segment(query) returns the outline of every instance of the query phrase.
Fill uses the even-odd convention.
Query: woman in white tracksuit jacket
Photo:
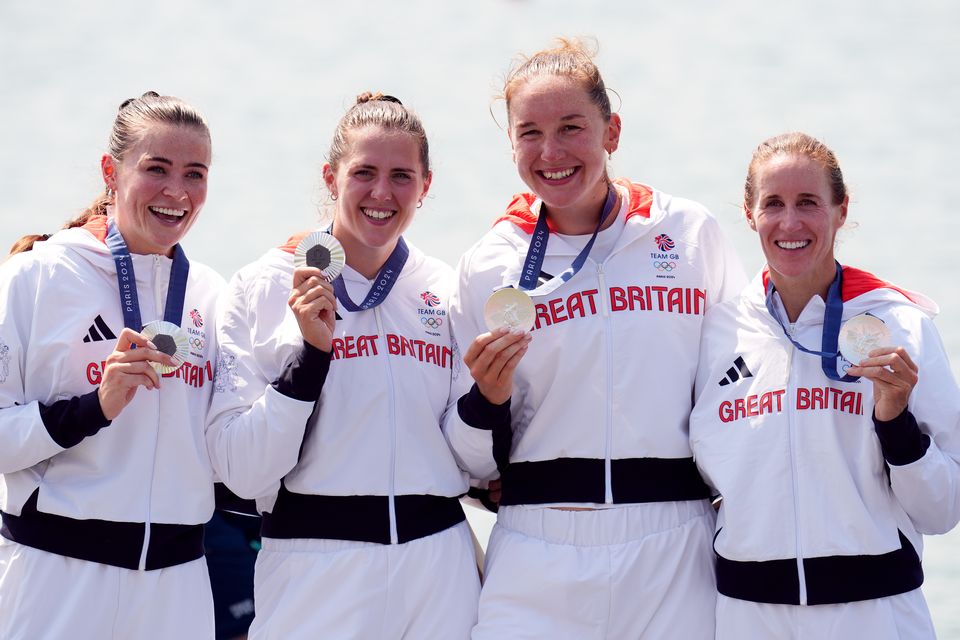
[[[479,583],[470,533],[457,497],[468,490],[466,474],[458,468],[439,427],[449,398],[451,369],[460,365],[451,345],[447,310],[452,270],[406,243],[401,236],[429,188],[431,178],[425,133],[418,118],[393,97],[363,94],[339,123],[323,174],[336,208],[331,232],[346,249],[346,269],[331,285],[315,267],[294,268],[294,252],[302,233],[242,270],[231,281],[221,314],[221,348],[209,441],[218,476],[239,496],[255,499],[263,516],[262,543],[255,574],[255,618],[250,630],[252,638],[466,638],[475,620]]]
[[[950,531],[960,516],[960,395],[933,321],[938,307],[923,296],[899,288],[863,271],[835,264],[834,237],[846,218],[848,198],[836,157],[822,143],[802,133],[772,137],[757,148],[748,172],[744,207],[749,225],[757,231],[768,265],[739,298],[709,310],[705,322],[695,408],[691,420],[691,439],[698,466],[709,483],[723,496],[717,526],[717,638],[933,638],[934,631],[921,590],[923,535]],[[873,343],[864,360],[848,352],[836,357],[839,326],[866,313],[883,320],[891,335]]]
[[[86,223],[59,232],[0,266],[0,573],[0,636],[6,639],[213,638],[213,605],[203,550],[203,525],[214,512],[213,476],[206,449],[204,422],[213,384],[215,302],[224,282],[215,272],[187,259],[178,244],[196,219],[205,201],[211,137],[202,116],[179,99],[150,93],[121,105],[101,167],[107,191],[78,221]],[[139,332],[142,325],[161,318],[182,326],[185,338],[182,366],[160,375],[150,365],[173,363]]]
[[[457,408],[447,413],[446,434],[461,463],[477,478],[502,477],[502,494],[498,520],[491,536],[475,638],[712,638],[715,592],[710,541],[715,520],[706,489],[691,458],[687,429],[704,310],[740,290],[743,274],[715,219],[700,205],[627,180],[608,181],[605,163],[619,141],[620,118],[612,113],[599,72],[581,47],[564,41],[558,49],[537,53],[511,74],[506,87],[510,137],[519,174],[535,194],[519,194],[491,230],[460,259],[458,288],[450,306],[454,332],[471,372],[456,377]],[[489,332],[484,325],[484,303],[493,291],[517,284],[526,273],[553,290],[535,292],[533,326]],[[556,278],[579,260],[583,267],[561,284]],[[538,248],[543,261],[530,263],[530,253]]]

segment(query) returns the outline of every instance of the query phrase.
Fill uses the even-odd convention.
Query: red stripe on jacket
[[[513,223],[526,233],[532,234],[536,225],[537,219],[531,208],[538,197],[531,193],[522,193],[514,195],[504,214],[497,218],[494,225],[504,220]],[[629,193],[629,204],[626,216],[626,220],[637,215],[647,218],[650,214],[653,190],[648,186],[637,183],[632,183],[625,179],[617,178],[614,183],[626,188]],[[551,219],[547,217],[547,225],[550,232],[557,232]]]

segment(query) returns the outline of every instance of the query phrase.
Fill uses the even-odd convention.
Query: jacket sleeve
[[[286,300],[289,290],[275,277],[256,277],[247,282],[238,274],[231,282],[220,301],[217,326],[219,353],[207,429],[207,441],[212,465],[218,477],[229,489],[242,498],[252,499],[275,493],[279,488],[281,479],[297,464],[302,443],[329,366],[330,355],[299,343],[292,346],[283,343],[281,328],[287,309]]]
[[[894,331],[894,340],[900,340],[919,366],[919,380],[910,398],[908,411],[890,423],[876,423],[877,434],[890,471],[890,483],[895,496],[918,530],[924,534],[942,534],[953,528],[960,520],[960,393],[939,335],[931,320],[911,309],[897,314],[900,326],[908,327],[906,332]]]
[[[504,405],[492,405],[486,401],[476,388],[468,368],[463,361],[463,355],[477,336],[487,330],[482,325],[483,284],[469,273],[470,253],[460,260],[457,271],[457,285],[451,297],[450,314],[451,329],[454,343],[454,364],[451,384],[450,403],[445,413],[443,427],[444,434],[459,466],[476,479],[485,480],[497,477],[497,462],[494,457],[495,432],[499,443],[510,436],[510,415],[509,402]]]
[[[59,444],[43,418],[43,406],[35,400],[28,402],[25,397],[25,374],[31,337],[32,318],[37,306],[37,293],[42,284],[39,277],[40,265],[34,260],[29,260],[24,256],[16,256],[0,267],[0,473],[11,473],[28,468],[63,451],[66,447]],[[60,420],[49,420],[56,430]]]

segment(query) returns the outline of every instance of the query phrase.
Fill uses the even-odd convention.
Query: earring
[[[105,189],[105,194],[108,200],[113,201],[113,200],[115,196],[115,192],[108,186],[106,186]]]
[[[612,160],[613,151],[611,150],[612,151],[608,151],[608,160]]]
[[[332,201],[336,201],[338,198],[337,194],[331,193],[330,197]]]
[[[421,200],[419,200],[416,207],[418,209],[422,207],[423,201]]]

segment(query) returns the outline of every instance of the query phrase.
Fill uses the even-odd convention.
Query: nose
[[[556,137],[548,135],[544,137],[544,138],[541,150],[541,159],[545,162],[550,163],[559,161],[564,157],[565,152],[561,143]]]
[[[790,231],[798,229],[802,226],[800,212],[793,206],[787,206],[784,211],[780,221],[780,226],[783,230]]]
[[[164,185],[163,193],[165,196],[177,199],[182,200],[187,198],[187,190],[186,185],[182,179],[175,177],[171,177]]]
[[[390,187],[389,176],[379,176],[374,182],[371,188],[371,195],[374,199],[381,200],[391,200],[392,192]]]

